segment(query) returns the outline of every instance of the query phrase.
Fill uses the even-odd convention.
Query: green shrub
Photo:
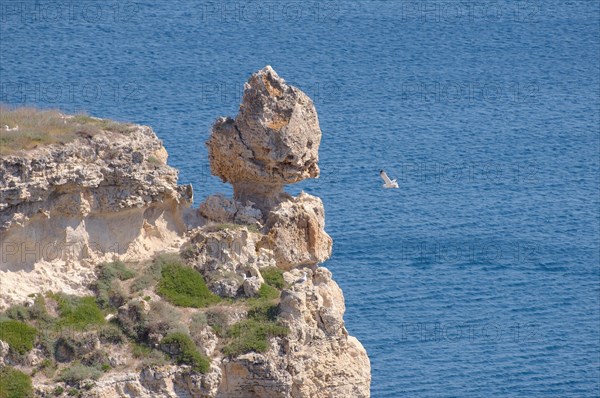
[[[22,322],[14,320],[5,320],[0,322],[0,339],[8,343],[11,349],[20,354],[24,354],[31,350],[33,347],[37,333],[36,329]]]
[[[94,297],[90,296],[81,297],[59,294],[55,296],[59,306],[60,318],[59,323],[63,326],[71,326],[82,329],[90,325],[101,325],[105,323],[104,316],[101,310],[98,306]]]
[[[65,390],[64,389],[62,386],[57,386],[53,391],[53,395],[58,396],[62,395]]]
[[[210,367],[210,361],[200,353],[192,339],[186,334],[179,332],[168,334],[160,343],[161,350],[172,356],[176,360],[178,364],[183,364],[190,365],[195,372],[206,373]]]
[[[6,365],[5,367],[0,367],[0,398],[32,398],[34,395],[31,377],[26,374]]]
[[[127,267],[124,262],[118,261],[108,263],[104,263],[100,265],[98,277],[99,281],[109,282],[117,278],[122,281],[130,279],[135,276],[135,271]]]
[[[20,321],[27,321],[31,318],[30,315],[29,308],[24,306],[25,305],[14,305],[7,309],[6,314],[6,316],[12,319]]]
[[[134,358],[139,359],[146,358],[150,356],[153,350],[149,347],[145,345],[134,342],[133,344],[132,342],[132,354]]]
[[[41,294],[36,294],[33,305],[29,309],[29,313],[31,318],[36,320],[40,320],[46,322],[52,322],[52,317],[48,313],[46,306],[46,302],[45,297]]]
[[[259,270],[266,284],[277,289],[283,289],[285,286],[285,281],[283,275],[284,271],[276,267],[270,267]]]
[[[109,359],[107,353],[101,350],[96,350],[85,356],[82,360],[82,364],[91,367],[105,371],[111,368]]]
[[[68,396],[79,396],[81,395],[80,391],[74,388],[70,388],[67,392]]]
[[[248,312],[248,317],[255,320],[260,321],[269,321],[273,322],[277,320],[277,316],[279,313],[279,309],[278,305],[273,303],[273,302],[261,300],[258,300],[253,302]]]
[[[101,376],[103,372],[95,367],[87,366],[77,363],[63,370],[60,377],[60,380],[70,385],[74,385],[84,380],[88,379],[97,380]]]
[[[220,301],[220,297],[214,294],[210,291],[201,275],[194,269],[178,263],[169,263],[162,266],[162,276],[157,288],[157,293],[172,303],[179,306],[201,308]]]
[[[280,294],[280,291],[273,287],[265,283],[263,283],[259,289],[258,296],[256,296],[260,299],[269,300],[273,300],[279,298]]]
[[[236,356],[253,351],[262,353],[268,350],[269,346],[268,338],[273,337],[281,337],[285,336],[289,333],[289,329],[285,327],[269,321],[261,321],[253,319],[246,319],[235,324],[228,329],[227,336],[232,340],[223,349],[223,353],[230,356]]]

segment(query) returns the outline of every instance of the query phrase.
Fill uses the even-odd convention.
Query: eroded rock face
[[[40,288],[76,294],[86,293],[85,285],[94,278],[94,265],[103,259],[146,257],[173,244],[186,229],[183,213],[192,201],[192,186],[177,186],[177,171],[166,164],[167,154],[162,144],[149,126],[133,126],[129,132],[121,133],[105,131],[90,137],[81,137],[67,144],[43,146],[26,152],[0,157],[0,239],[3,254],[0,260],[0,277],[3,281],[0,309],[9,301],[19,301]]]
[[[256,295],[260,286],[264,281],[259,270],[268,267],[276,266],[272,252],[257,247],[257,242],[261,235],[260,233],[249,231],[247,227],[239,227],[235,229],[227,229],[211,231],[205,228],[194,234],[183,253],[189,263],[199,270],[207,282],[208,286],[214,293],[224,297],[232,297],[242,296],[251,297]]]
[[[299,89],[289,85],[269,66],[268,66],[252,75],[245,85],[243,98],[239,113],[235,119],[221,117],[215,122],[211,136],[207,143],[212,173],[226,182],[230,182],[234,189],[234,198],[243,202],[249,200],[253,202],[262,210],[268,210],[287,196],[283,194],[283,185],[298,182],[305,179],[319,177],[318,152],[321,136],[317,114],[311,99]]]
[[[280,317],[290,329],[290,334],[284,338],[271,339],[271,350],[263,354],[251,353],[222,361],[224,380],[216,396],[226,398],[241,397],[298,398],[343,397],[364,398],[370,396],[370,362],[365,350],[358,340],[348,334],[344,326],[343,316],[345,309],[342,291],[332,279],[331,274],[327,269],[321,267],[313,271],[307,268],[294,270],[284,275],[291,288],[282,292],[280,307]],[[301,278],[301,272],[307,272],[308,276],[307,281],[303,283],[296,282]]]
[[[264,247],[272,250],[278,267],[288,270],[298,266],[313,265],[323,262],[330,257],[332,249],[332,240],[324,230],[324,210],[322,201],[317,197],[302,192],[298,197],[282,202],[269,213],[266,222],[268,232],[265,238],[259,243],[259,247]]]

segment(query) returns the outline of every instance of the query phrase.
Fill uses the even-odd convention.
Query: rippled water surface
[[[600,90],[599,5],[598,1],[462,2],[453,1],[245,2],[140,1],[24,2],[1,0],[0,75],[3,102],[54,107],[151,125],[170,151],[169,163],[179,169],[181,183],[193,183],[196,204],[210,193],[232,191],[209,173],[205,141],[215,117],[236,113],[244,81],[252,72],[268,64],[315,99],[323,133],[321,157],[322,178],[289,187],[290,193],[304,190],[324,199],[328,231],[334,240],[333,257],[326,263],[345,292],[347,329],[365,345],[371,359],[373,374],[372,397],[598,397],[599,367],[599,102]],[[400,190],[381,190],[380,167],[399,179]]]

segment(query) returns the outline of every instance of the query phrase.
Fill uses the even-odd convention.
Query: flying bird
[[[383,169],[381,169],[380,172],[380,177],[384,180],[384,184],[382,186],[385,188],[399,188],[398,184],[396,179],[391,180]]]

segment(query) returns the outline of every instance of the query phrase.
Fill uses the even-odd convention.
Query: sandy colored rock
[[[298,266],[313,265],[323,262],[331,256],[332,240],[324,230],[324,210],[322,201],[318,198],[302,192],[298,197],[282,202],[269,213],[266,222],[267,236],[259,243],[259,247],[264,247],[272,250],[278,267],[288,270]]]
[[[177,186],[177,170],[166,164],[167,154],[162,144],[150,127],[135,125],[129,133],[102,132],[90,137],[81,137],[70,143],[44,146],[28,151],[0,157],[0,239],[3,255],[0,261],[0,309],[10,302],[20,302],[43,286],[48,290],[77,294],[89,293],[86,287],[94,278],[94,265],[104,260],[151,257],[157,250],[163,250],[179,240],[186,229],[184,215],[192,199],[191,186]]]
[[[243,202],[249,200],[256,204],[258,208],[264,211],[269,209],[286,197],[283,193],[283,185],[299,182],[307,178],[315,178],[319,176],[318,159],[318,150],[321,139],[321,132],[316,111],[311,99],[299,89],[289,85],[268,65],[263,69],[253,74],[244,87],[244,93],[239,112],[235,119],[222,117],[215,122],[210,139],[207,142],[212,173],[233,185],[235,199]]]

